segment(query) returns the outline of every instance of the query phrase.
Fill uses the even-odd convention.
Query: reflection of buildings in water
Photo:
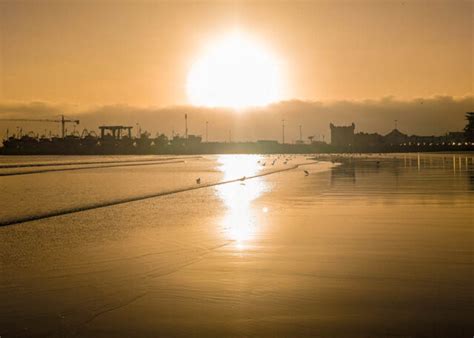
[[[357,181],[356,180],[355,165],[352,163],[344,163],[344,164],[336,166],[331,169],[331,185],[335,185],[337,183],[345,183],[349,182],[353,184]]]
[[[257,215],[257,211],[252,207],[252,202],[268,190],[268,184],[261,178],[254,178],[254,179],[216,186],[216,193],[223,201],[227,209],[226,213],[222,222],[226,233],[229,239],[236,241],[239,247],[243,247],[243,242],[252,238],[258,226]],[[257,175],[262,168],[258,162],[261,156],[251,155],[223,155],[218,158],[219,165],[218,169],[222,171],[224,175],[224,180],[228,180]]]
[[[469,182],[469,190],[473,190],[474,192],[474,158],[472,158],[472,166],[469,166],[469,160],[466,156],[466,167],[467,175]]]

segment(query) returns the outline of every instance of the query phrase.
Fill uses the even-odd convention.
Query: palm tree
[[[466,120],[468,121],[464,129],[464,132],[466,141],[470,142],[474,142],[474,112],[467,112],[466,115]]]

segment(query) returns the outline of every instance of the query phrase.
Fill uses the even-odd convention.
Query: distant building
[[[109,136],[116,140],[120,140],[123,137],[122,132],[126,132],[126,136],[130,139],[132,138],[131,132],[132,126],[99,126],[99,128],[101,132],[101,139],[105,139],[108,135]]]
[[[188,135],[187,142],[185,142],[189,145],[193,145],[200,144],[202,141],[202,137],[198,135],[190,135],[192,134]]]
[[[191,135],[191,134],[186,137],[185,137],[178,135],[173,136],[171,140],[171,145],[177,147],[184,147],[188,146],[197,145],[201,143],[202,139],[202,137],[197,135]]]
[[[397,129],[393,129],[391,132],[384,136],[384,140],[387,145],[399,145],[405,143],[409,141],[409,139],[408,135],[404,134]]]
[[[330,122],[331,136],[331,145],[335,147],[340,147],[345,148],[353,146],[354,142],[354,136],[355,124],[353,123],[349,126],[336,126]]]
[[[380,147],[381,147],[384,142],[384,137],[381,135],[377,133],[366,133],[360,132],[354,135],[354,145],[358,150],[363,149],[374,150]]]
[[[467,139],[465,135],[465,132],[448,132],[446,135],[446,141],[448,142],[461,143],[467,141]]]

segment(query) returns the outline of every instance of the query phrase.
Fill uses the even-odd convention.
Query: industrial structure
[[[45,122],[50,123],[48,122],[57,123],[61,123],[61,136],[63,139],[66,135],[66,123],[74,123],[77,125],[81,122],[78,120],[74,120],[66,119],[64,115],[61,115],[61,117],[58,121],[58,119],[18,119],[13,118],[9,119],[0,119],[0,121],[11,122],[39,122],[43,123]]]
[[[61,123],[61,137],[44,135],[40,136],[32,133],[24,134],[20,128],[15,135],[7,135],[0,150],[1,154],[10,155],[62,154],[79,155],[86,154],[90,155],[99,154],[206,154],[229,153],[296,153],[339,152],[397,152],[420,151],[467,151],[474,150],[474,113],[466,113],[466,118],[468,122],[464,131],[450,132],[441,136],[421,136],[404,134],[396,128],[386,135],[375,133],[354,132],[356,127],[354,123],[347,126],[336,126],[330,123],[331,135],[331,143],[327,144],[323,141],[315,141],[313,136],[308,137],[309,142],[304,142],[302,136],[302,130],[300,126],[300,138],[294,143],[284,143],[285,120],[282,121],[282,143],[275,140],[260,140],[256,142],[232,142],[231,135],[228,142],[202,142],[201,136],[188,134],[187,114],[185,115],[184,136],[175,133],[171,138],[163,134],[158,134],[154,137],[146,131],[142,132],[140,127],[136,136],[132,135],[133,126],[113,125],[98,126],[100,137],[93,131],[84,130],[80,135],[76,130],[68,134],[65,127],[67,123],[79,124],[79,120],[66,119],[63,115],[59,120],[49,119],[11,119],[7,121],[42,122],[50,122]]]

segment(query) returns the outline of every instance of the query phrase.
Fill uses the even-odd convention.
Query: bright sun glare
[[[188,75],[187,84],[187,91],[190,102],[194,105],[212,107],[230,107],[236,109],[240,109],[251,106],[262,106],[277,101],[281,99],[281,82],[279,65],[275,57],[260,44],[245,36],[240,33],[235,33],[214,43],[197,60],[193,65]]]

